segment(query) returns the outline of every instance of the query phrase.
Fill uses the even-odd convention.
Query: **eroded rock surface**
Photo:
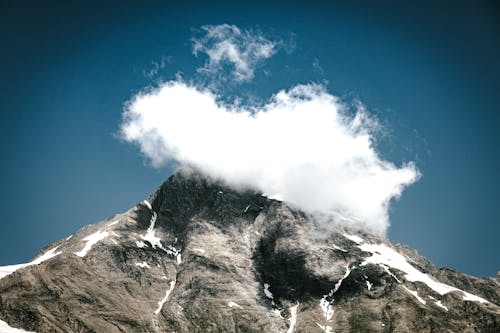
[[[8,327],[41,333],[58,332],[333,332],[500,332],[500,291],[498,278],[485,279],[469,276],[453,270],[439,269],[412,249],[400,244],[395,245],[375,235],[340,228],[335,232],[318,231],[317,220],[281,202],[269,199],[253,191],[239,191],[209,180],[195,172],[178,172],[168,180],[148,199],[127,212],[83,228],[70,237],[48,245],[30,264],[0,268],[0,332]]]

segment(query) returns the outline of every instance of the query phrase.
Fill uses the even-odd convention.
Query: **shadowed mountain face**
[[[321,231],[314,218],[281,202],[269,199],[255,192],[237,190],[207,179],[194,171],[184,170],[171,177],[148,199],[124,213],[85,227],[66,239],[49,244],[30,264],[0,267],[0,332],[203,332],[500,332],[500,280],[472,277],[449,269],[438,269],[415,251],[403,245],[395,245],[376,235],[340,228],[333,232]]]

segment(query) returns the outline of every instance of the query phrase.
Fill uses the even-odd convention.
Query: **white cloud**
[[[210,25],[202,26],[201,28],[205,34],[200,38],[193,38],[193,53],[196,57],[199,53],[205,53],[208,58],[204,67],[199,71],[213,74],[222,70],[224,65],[231,65],[233,78],[238,82],[251,80],[254,76],[254,72],[257,65],[263,60],[271,57],[277,50],[278,42],[274,42],[267,39],[260,34],[250,30],[241,30],[237,27],[233,25],[224,24],[222,25]]]
[[[168,82],[156,89],[138,94],[126,106],[121,129],[124,140],[137,144],[143,153],[157,167],[172,161],[192,164],[208,174],[223,179],[231,184],[249,186],[259,189],[269,195],[277,195],[307,211],[324,213],[357,223],[361,222],[374,232],[385,233],[389,220],[388,212],[390,200],[400,196],[404,188],[418,179],[419,173],[412,162],[399,167],[381,158],[374,148],[373,143],[378,124],[360,107],[354,116],[349,116],[342,101],[327,92],[323,86],[313,84],[296,86],[287,91],[279,91],[265,104],[260,106],[228,105],[221,103],[215,94],[177,80]]]

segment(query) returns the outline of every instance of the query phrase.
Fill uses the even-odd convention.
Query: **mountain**
[[[321,221],[282,202],[265,197],[255,191],[235,189],[207,178],[193,170],[183,169],[172,176],[149,198],[126,212],[81,229],[73,235],[48,245],[31,263],[0,267],[0,332],[178,332],[496,332],[500,332],[500,280],[496,278],[477,278],[449,269],[439,269],[411,248],[400,244],[392,244],[380,236],[339,226],[333,232],[322,229]]]

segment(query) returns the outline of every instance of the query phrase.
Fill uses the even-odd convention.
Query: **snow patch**
[[[150,224],[146,232],[146,234],[142,235],[141,236],[142,239],[149,242],[152,246],[153,248],[160,247],[158,248],[163,248],[160,238],[156,237],[154,229],[157,218],[157,213],[155,212],[154,211],[150,221]]]
[[[167,301],[169,297],[175,286],[176,282],[175,280],[174,280],[170,282],[170,286],[168,290],[167,290],[163,299],[158,302],[158,307],[154,312],[155,315],[158,315],[160,312],[163,306]]]
[[[489,303],[488,301],[480,297],[470,293],[464,291],[459,289],[454,289],[461,291],[463,294],[464,292],[463,300],[469,301],[473,301],[483,303]]]
[[[358,236],[354,235],[347,234],[343,234],[344,236],[345,237],[350,240],[358,244],[361,244],[364,240]]]
[[[149,232],[141,236],[141,238],[150,243],[153,248],[159,247],[160,248],[164,247],[161,244],[161,240],[160,238],[155,236],[155,232],[153,231],[151,232]]]
[[[70,240],[73,236],[73,234],[69,235],[65,240],[67,241]]]
[[[251,206],[252,205],[249,205],[245,208],[244,213],[246,213]]]
[[[460,292],[464,295],[463,300],[480,302],[483,303],[489,303],[487,300],[459,289],[434,280],[428,275],[421,272],[411,265],[408,262],[405,257],[400,254],[393,249],[383,244],[363,244],[358,246],[362,251],[372,253],[371,257],[365,259],[361,265],[372,264],[381,266],[394,277],[397,281],[401,283],[389,270],[388,267],[400,270],[405,273],[405,280],[412,282],[421,282],[426,284],[427,286],[441,295],[456,291]]]
[[[193,251],[199,252],[201,254],[205,254],[206,251],[204,249],[198,248],[194,248]]]
[[[289,328],[287,331],[287,333],[292,333],[294,328],[296,324],[297,318],[297,312],[299,304],[298,302],[297,305],[293,306],[289,308],[290,312],[290,316],[289,320],[290,324]]]
[[[240,308],[242,307],[236,303],[232,301],[228,302],[227,305],[231,308],[235,307]]]
[[[146,247],[147,245],[142,241],[137,241],[135,242],[137,247],[142,248]]]
[[[151,219],[150,224],[145,234],[140,236],[143,240],[149,242],[154,249],[159,248],[168,254],[172,255],[177,257],[177,263],[179,264],[180,259],[180,255],[178,250],[171,246],[164,247],[161,243],[161,239],[155,235],[155,230],[154,230],[157,219],[157,214],[154,210]],[[136,242],[137,246],[142,247],[147,246],[143,242],[141,243]]]
[[[330,302],[326,300],[326,296],[320,300],[320,306],[323,312],[323,316],[326,320],[330,322],[333,316],[334,312],[333,308],[330,303]]]
[[[41,263],[54,257],[58,255],[63,252],[55,252],[59,246],[56,246],[56,247],[48,251],[41,256],[29,263],[28,265],[36,265]]]
[[[146,262],[144,261],[140,263],[135,263],[136,266],[143,268],[150,268],[149,264]]]
[[[281,313],[281,310],[277,309],[274,309],[270,312],[272,313],[278,317],[282,319],[284,319],[284,318]]]
[[[49,250],[42,255],[36,259],[28,263],[26,263],[4,266],[0,267],[0,279],[4,278],[6,276],[11,274],[17,270],[26,267],[34,265],[37,265],[54,257],[62,253],[63,252],[56,252],[59,246],[57,246],[52,249]]]
[[[434,303],[438,306],[442,308],[446,311],[448,311],[448,308],[447,307],[443,305],[441,301],[435,301]]]
[[[270,300],[271,304],[274,308],[272,311],[274,314],[281,318],[283,318],[281,312],[283,310],[276,308],[276,305],[274,301],[274,297],[272,293],[269,289],[270,285],[268,283],[264,283],[264,295]]]
[[[0,321],[0,332],[3,333],[35,333],[37,332],[30,331],[26,331],[22,329],[15,328],[10,326],[5,322],[1,320]]]
[[[151,210],[152,210],[152,207],[150,203],[148,202],[150,201],[144,200],[143,203],[145,205]]]
[[[331,302],[326,299],[331,296],[338,291],[344,279],[348,277],[351,273],[351,269],[347,263],[346,271],[343,276],[343,277],[339,279],[332,290],[320,300],[320,307],[323,313],[323,316],[327,322],[331,322],[334,314],[334,310],[332,306],[331,307]],[[328,333],[333,332],[332,326],[327,325],[321,325],[318,323],[316,323],[323,331]],[[355,268],[355,266],[352,267]]]
[[[264,293],[266,297],[272,300],[273,300],[273,295],[269,290],[270,285],[268,283],[264,283]]]
[[[373,285],[370,281],[366,280],[367,288],[369,291],[370,291]]]
[[[93,245],[94,245],[103,239],[109,236],[109,234],[107,231],[103,231],[101,230],[86,237],[82,240],[87,242],[83,249],[81,251],[73,253],[81,257],[83,257],[89,252]]]
[[[29,266],[26,264],[14,264],[16,265],[12,265],[4,266],[0,267],[0,279],[11,274],[19,269]]]

